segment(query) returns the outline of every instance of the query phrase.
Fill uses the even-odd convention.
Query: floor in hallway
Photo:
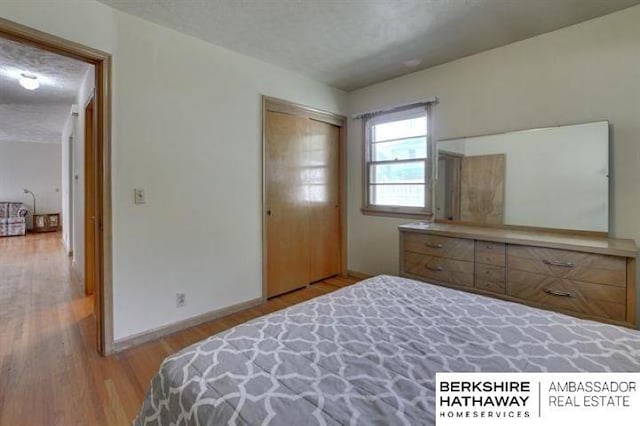
[[[99,356],[95,349],[95,323],[92,313],[92,299],[85,296],[81,284],[72,278],[70,260],[63,251],[59,233],[31,234],[26,237],[12,237],[0,238],[0,425],[128,425],[137,413],[150,380],[164,358],[180,349],[216,333],[248,320],[352,284],[355,279],[333,278],[322,281],[307,288],[277,297],[260,306],[209,322],[105,358]]]

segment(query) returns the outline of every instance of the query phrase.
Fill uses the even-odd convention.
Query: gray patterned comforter
[[[640,332],[584,320],[397,277],[379,276],[355,285],[243,324],[189,347],[166,359],[151,384],[135,425],[211,425],[234,424],[267,425],[362,424],[434,424],[434,379],[436,371],[640,371]]]

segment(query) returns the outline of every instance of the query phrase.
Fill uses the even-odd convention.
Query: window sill
[[[363,215],[367,215],[387,217],[402,218],[413,219],[428,220],[432,220],[433,214],[429,212],[408,212],[402,211],[388,210],[365,208],[361,208],[360,210]]]

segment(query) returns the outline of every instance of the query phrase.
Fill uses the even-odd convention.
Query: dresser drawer
[[[417,233],[404,233],[404,249],[407,251],[446,258],[459,260],[473,262],[474,258],[474,240],[438,236],[434,235],[428,235]]]
[[[421,277],[427,280],[433,280],[437,282],[461,286],[473,287],[474,273],[474,266],[473,262],[462,261],[410,252],[405,252],[404,257],[404,271],[409,274]]]
[[[509,269],[524,271],[560,278],[622,287],[626,287],[626,259],[621,257],[577,252],[564,250],[514,245],[507,245],[507,262]]]
[[[507,274],[507,295],[544,307],[621,321],[625,320],[626,289],[622,287],[597,284],[524,271],[510,269]]]
[[[496,293],[505,294],[506,290],[506,272],[504,267],[489,265],[485,265],[476,263],[475,268],[475,288]]]
[[[503,243],[498,243],[482,241],[476,241],[475,246],[475,261],[484,264],[499,266],[504,267],[506,262],[505,257],[506,245]]]

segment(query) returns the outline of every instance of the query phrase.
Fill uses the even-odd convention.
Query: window
[[[408,110],[377,114],[364,120],[365,148],[365,189],[364,212],[426,215],[431,213],[430,190],[430,143],[428,117],[430,109],[428,105]]]

